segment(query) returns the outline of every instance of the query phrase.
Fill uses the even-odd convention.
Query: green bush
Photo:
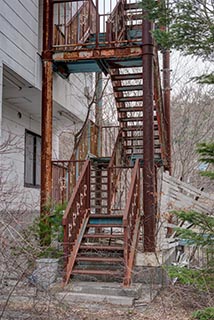
[[[62,242],[63,244],[63,233],[62,218],[67,204],[65,203],[63,204],[57,204],[50,208],[49,209],[49,215],[42,215],[36,218],[32,224],[32,225],[25,229],[22,234],[24,241],[21,246],[14,248],[14,253],[18,255],[20,254],[27,255],[28,261],[33,263],[36,258],[58,258],[62,257],[63,253]]]
[[[202,320],[214,320],[214,307],[209,307],[207,308],[206,308],[202,310],[198,310],[193,313],[193,319]]]

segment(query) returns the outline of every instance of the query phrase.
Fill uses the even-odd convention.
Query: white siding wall
[[[42,84],[41,59],[39,55],[41,52],[42,18],[42,0],[0,0],[0,134],[2,121],[2,139],[0,136],[0,145],[9,135],[16,136],[19,141],[20,146],[14,145],[12,150],[8,153],[0,154],[0,182],[5,181],[4,186],[5,190],[10,190],[14,189],[14,196],[6,196],[4,206],[10,202],[10,209],[17,208],[18,204],[23,203],[31,209],[39,207],[39,189],[28,188],[24,187],[24,140],[25,128],[35,133],[40,134],[41,121],[37,116],[39,112],[29,108],[28,112],[20,104],[18,109],[15,105],[2,102],[2,92],[4,88],[2,84],[2,70],[4,65],[9,68],[21,77],[34,87],[41,90]],[[76,74],[71,76],[69,80],[64,80],[54,73],[54,100],[58,110],[63,109],[72,113],[75,117],[79,119],[77,122],[84,120],[87,112],[87,98],[84,96],[85,86],[92,87],[92,78],[83,74]],[[53,157],[58,159],[59,149],[58,137],[60,134],[60,127],[54,128],[53,145]],[[38,93],[38,103],[36,102],[38,110],[41,108],[41,100]],[[61,119],[61,131],[66,130]],[[21,111],[22,117],[18,119],[17,112]],[[7,167],[11,169],[9,175]]]
[[[35,0],[0,0],[0,64],[2,62],[35,87],[41,89],[42,85],[41,59],[39,55],[41,52],[42,26],[42,5],[43,1]],[[86,110],[84,103],[84,98],[75,100],[76,99],[70,100],[70,97],[75,95],[76,92],[72,92],[73,87],[71,83],[75,83],[78,88],[78,94],[80,95],[84,93],[84,75],[73,75],[70,81],[65,81],[58,76],[54,76],[54,100],[62,106],[75,114],[77,113],[83,121]]]
[[[20,75],[32,84],[35,84],[36,64],[37,59],[36,57],[38,49],[38,33],[39,29],[38,18],[38,1],[34,0],[0,0],[0,26],[1,24],[0,33],[0,56],[2,56],[3,62]]]
[[[1,159],[0,167],[2,182],[2,188],[9,193],[5,196],[4,203],[1,203],[0,209],[5,208],[12,211],[14,209],[19,210],[21,205],[23,211],[26,209],[30,211],[34,211],[39,208],[39,189],[24,187],[24,157],[25,135],[25,128],[35,133],[40,134],[40,123],[37,119],[33,119],[31,114],[22,113],[22,118],[17,117],[19,109],[17,109],[13,106],[8,104],[3,104],[2,137],[4,141],[9,141],[8,145],[5,145]]]

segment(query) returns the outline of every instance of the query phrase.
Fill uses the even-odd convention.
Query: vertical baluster
[[[60,21],[61,23],[60,18],[60,5],[58,2],[57,7],[57,19],[58,29],[56,30],[57,34],[56,41],[56,45],[60,45],[62,41],[61,40],[61,36],[60,29],[61,31]]]
[[[63,21],[64,25],[64,33],[65,39],[64,40],[64,44],[67,44],[67,35],[66,20],[66,3],[64,3],[64,23]]]
[[[89,33],[90,33],[92,28],[91,15],[91,1],[89,1],[88,14],[88,21]]]

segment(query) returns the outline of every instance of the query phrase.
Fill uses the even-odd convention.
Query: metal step
[[[80,250],[87,250],[104,251],[122,251],[124,250],[123,246],[110,246],[94,245],[80,245]]]
[[[143,112],[143,106],[136,106],[134,107],[129,107],[121,108],[117,108],[118,112]]]
[[[141,9],[142,11],[142,8],[139,3],[129,3],[125,4],[125,10],[132,10]]]
[[[137,150],[138,149],[142,149],[143,151],[143,145],[138,145],[130,146],[132,145],[128,146],[124,146],[124,147],[127,151],[128,150],[132,149],[130,150],[134,149]],[[160,149],[160,145],[156,145],[154,146],[155,150],[159,149],[158,150]]]
[[[122,118],[118,118],[118,121],[123,122],[137,122],[141,121],[142,122],[143,121],[143,117],[142,116],[140,117],[130,117],[124,118],[126,117]]]
[[[118,118],[118,121],[123,122],[139,122],[139,121],[143,122],[143,118],[142,116],[140,117],[132,117],[122,118]],[[157,121],[157,117],[155,115],[154,120],[155,121]]]
[[[83,256],[79,256],[75,259],[78,261],[83,262],[105,262],[112,263],[116,263],[120,262],[118,263],[124,262],[124,259],[121,257],[116,258],[114,257],[91,257]]]
[[[143,140],[143,136],[125,136],[122,138],[126,141],[134,141],[137,140],[135,141],[139,140]],[[155,140],[159,140],[159,135],[155,135],[154,138]]]
[[[143,131],[143,126],[126,126],[128,127],[123,127],[122,130],[127,131]],[[154,130],[158,130],[158,125],[154,125]]]
[[[100,196],[102,197],[91,197],[91,200],[103,200],[104,201],[108,200],[108,197],[104,197]],[[95,190],[97,191],[93,191],[96,193],[100,193],[100,190]],[[107,190],[106,189],[106,191],[107,191]]]
[[[143,90],[143,89],[142,85],[129,85],[125,86],[126,85],[122,86],[118,86],[116,87],[115,85],[114,90],[115,92],[119,92],[132,91],[138,91]]]
[[[92,224],[88,224],[87,227],[90,228],[123,228],[122,224],[110,223],[98,223],[100,224],[96,223],[98,224],[90,223]]]
[[[99,189],[94,189],[96,190],[91,189],[91,193],[97,193],[104,192],[108,192],[108,191],[107,187],[106,189],[101,189],[103,188]],[[92,184],[95,185],[97,184]]]
[[[134,102],[143,101],[143,96],[128,96],[126,97],[117,97],[115,98],[117,102],[132,102],[132,101]]]
[[[142,79],[143,77],[143,73],[127,73],[129,74],[125,74],[113,75],[111,77],[112,81],[116,81],[129,80],[133,80]]]
[[[104,239],[120,239],[124,237],[124,234],[112,234],[102,233],[99,233],[95,234],[86,234],[82,237],[84,238],[91,239],[97,238]]]
[[[108,183],[106,182],[101,182],[99,183],[95,182],[91,182],[91,185],[108,185]]]

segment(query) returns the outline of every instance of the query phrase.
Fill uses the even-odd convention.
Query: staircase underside
[[[135,52],[131,47],[129,51],[128,48],[120,49],[121,58],[115,58],[116,52],[112,49],[107,50],[99,49],[95,50],[79,51],[75,51],[75,56],[72,51],[72,53],[57,53],[53,56],[54,60],[54,65],[55,71],[64,77],[68,77],[71,73],[94,72],[103,72],[107,75],[110,67],[118,68],[135,67],[142,67],[142,48],[137,47]]]

